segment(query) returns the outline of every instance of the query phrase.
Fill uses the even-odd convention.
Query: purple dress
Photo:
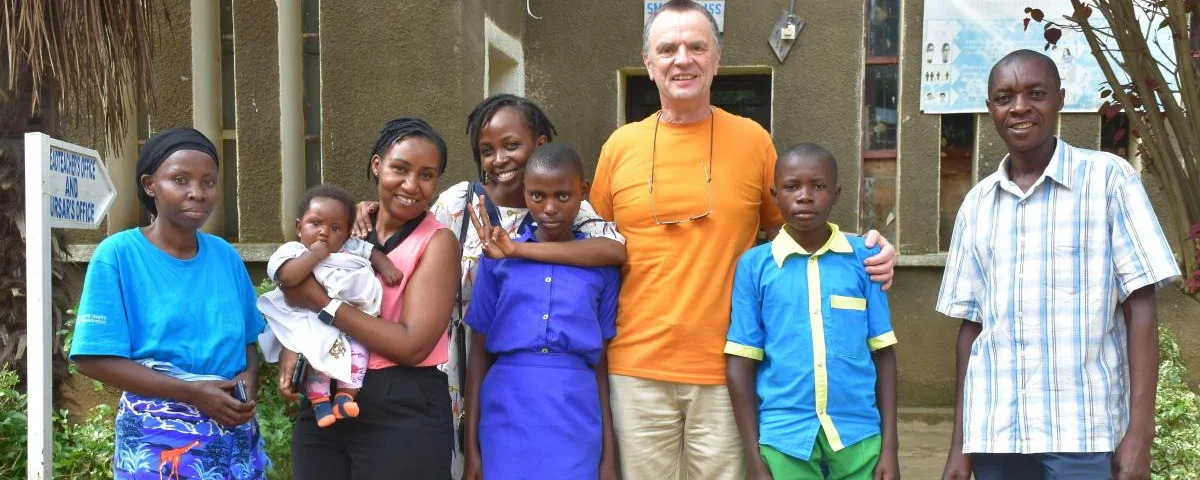
[[[486,336],[485,348],[496,358],[481,386],[479,436],[484,478],[491,480],[526,478],[597,478],[602,449],[602,420],[594,367],[599,360],[605,341],[614,337],[620,274],[618,267],[579,267],[544,263],[515,258],[496,261],[485,257],[479,264],[471,305],[464,321],[474,330]],[[535,242],[531,231],[516,241]]]

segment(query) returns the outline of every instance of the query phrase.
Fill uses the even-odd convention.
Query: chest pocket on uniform
[[[870,354],[867,345],[867,323],[866,302],[865,298],[851,296],[831,295],[829,299],[830,309],[830,318],[825,323],[826,336],[825,341],[830,354],[847,358],[861,358]]]

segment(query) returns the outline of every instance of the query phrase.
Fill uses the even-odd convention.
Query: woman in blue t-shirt
[[[81,373],[122,390],[116,421],[114,476],[118,479],[207,477],[261,479],[269,465],[255,418],[258,357],[253,343],[265,324],[255,306],[254,287],[236,251],[222,239],[198,231],[214,210],[219,174],[215,146],[194,129],[170,129],[153,136],[144,144],[137,162],[138,197],[143,207],[154,216],[150,225],[114,234],[98,245],[89,264],[80,301],[70,357]]]

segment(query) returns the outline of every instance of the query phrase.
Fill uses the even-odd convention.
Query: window
[[[958,210],[966,194],[975,182],[972,174],[973,154],[975,139],[975,114],[947,114],[941,116],[941,136],[939,206],[939,250],[948,251]]]
[[[319,17],[319,0],[303,0],[302,6],[303,70],[303,98],[306,187],[310,188],[322,182],[321,162],[322,157],[321,146],[321,131],[320,48]],[[284,208],[294,208],[289,205]]]
[[[1131,141],[1129,118],[1125,112],[1121,112],[1108,119],[1101,118],[1102,124],[1100,138],[1100,150],[1125,158],[1130,160],[1129,149]]]
[[[238,238],[237,149],[235,87],[235,61],[233,7],[233,0],[222,0],[220,7],[221,83],[222,107],[222,140],[215,146],[220,150],[222,181],[221,188],[224,214],[223,237],[234,242]]]
[[[866,22],[865,54],[865,72],[863,89],[862,178],[859,223],[860,230],[877,229],[891,241],[895,242],[896,173],[899,75],[899,64],[898,60],[900,11],[899,0],[866,0],[864,5]]]
[[[771,74],[730,74],[715,76],[711,93],[712,104],[731,113],[753,119],[769,132],[771,128]],[[625,118],[626,123],[644,119],[661,109],[661,105],[657,88],[647,75],[628,75],[626,79]]]

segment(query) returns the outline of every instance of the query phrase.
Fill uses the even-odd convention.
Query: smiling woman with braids
[[[452,186],[440,195],[430,210],[437,220],[448,226],[462,246],[459,303],[453,308],[453,327],[447,363],[441,366],[448,375],[455,419],[455,431],[460,441],[456,443],[453,477],[460,478],[464,459],[461,449],[461,422],[465,415],[464,399],[460,387],[465,381],[466,329],[461,319],[469,304],[479,258],[486,253],[483,239],[502,234],[519,239],[532,221],[523,191],[524,166],[534,149],[553,140],[555,128],[543,110],[528,99],[508,94],[499,94],[483,100],[468,114],[466,130],[481,182],[465,181]],[[572,242],[514,242],[516,249],[506,255],[535,261],[585,267],[619,265],[625,261],[624,238],[618,233],[614,224],[602,221],[588,202],[584,201],[574,221],[574,230],[586,238]],[[492,227],[483,232],[477,231],[465,213],[468,203],[482,216],[488,216]],[[366,217],[378,206],[373,202],[360,203],[358,218]],[[370,222],[356,221],[355,235],[364,236]]]
[[[453,235],[426,210],[434,197],[438,178],[445,171],[447,154],[444,141],[425,121],[413,118],[398,118],[387,123],[379,136],[368,165],[368,175],[378,186],[379,209],[370,215],[367,239],[385,252],[404,276],[398,285],[384,287],[380,318],[368,315],[350,305],[331,300],[312,277],[294,287],[282,287],[289,304],[317,311],[323,320],[361,342],[370,352],[368,369],[357,399],[362,409],[359,416],[322,429],[316,425],[311,408],[302,408],[294,432],[292,450],[294,478],[301,480],[411,478],[416,479],[445,478],[450,470],[452,437],[451,409],[446,375],[435,367],[447,360],[447,327],[459,280],[458,247]],[[296,362],[295,353],[287,352],[281,357],[280,389],[292,396],[290,381]]]

